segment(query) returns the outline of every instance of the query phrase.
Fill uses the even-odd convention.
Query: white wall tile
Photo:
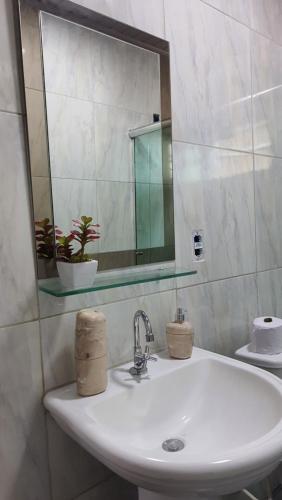
[[[73,23],[70,23],[54,16],[44,13],[42,16],[42,35],[44,70],[45,87],[47,91],[81,99],[92,100],[94,93],[94,74],[95,54],[91,40],[91,31]]]
[[[0,113],[0,176],[1,180],[0,187],[0,232],[1,236],[0,243],[1,252],[0,269],[0,326],[31,320],[37,316],[37,305],[32,231],[31,229],[29,192],[22,121],[20,117],[12,114]]]
[[[97,196],[96,193],[96,181],[89,180],[52,178],[52,183],[53,204],[54,212],[54,222],[64,233],[68,233],[73,228],[72,219],[79,218],[84,215],[93,217],[94,224],[98,222]],[[99,251],[99,240],[96,241],[87,245],[86,251],[90,253]],[[78,245],[74,241],[73,248],[78,249]]]
[[[251,1],[253,0],[202,0],[206,3],[212,6],[228,15],[245,24],[250,26],[251,22],[251,6],[252,8]]]
[[[14,19],[13,6],[12,2],[9,0],[0,0],[0,71],[0,110],[15,112],[21,113],[20,89],[19,76],[17,61],[17,56]]]
[[[257,273],[258,294],[258,298],[259,306],[258,314],[261,316],[266,315],[271,315],[279,317],[282,317],[282,303],[281,299],[282,295],[282,269],[277,269],[268,271]]]
[[[281,30],[282,18],[282,5],[280,0],[251,0],[251,24],[252,28],[261,33],[271,38],[282,45],[282,34]]]
[[[173,138],[176,140],[248,151],[252,150],[251,117],[251,81],[250,40],[248,28],[201,2],[179,0],[175,3],[169,0],[165,0],[166,35],[170,41],[171,59],[172,104],[173,124]]]
[[[252,59],[253,83],[253,118],[254,140],[254,152],[260,154],[264,154],[282,157],[281,132],[282,134],[282,47],[268,39],[260,35],[252,33],[252,46],[253,55]]]
[[[135,249],[136,245],[135,238],[135,200],[134,183],[120,182],[97,181],[97,220],[101,226],[100,231],[101,237],[99,241],[99,247],[101,252],[118,251]]]
[[[133,26],[139,29],[152,34],[161,38],[164,38],[164,21],[163,0],[141,0],[122,0],[122,2],[115,0],[76,0],[76,3],[125,23]]]
[[[175,211],[176,259],[178,267],[198,270],[198,275],[180,280],[183,286],[188,286],[194,281],[208,281],[255,272],[255,234],[253,168],[252,156],[248,154],[207,147],[195,146],[183,143],[174,143],[174,189]],[[203,230],[204,240],[204,256],[205,262],[192,262],[192,230]]]
[[[45,422],[43,409],[41,401],[43,388],[42,382],[39,327],[37,322],[34,322],[0,329],[0,399],[1,403],[0,422],[1,433],[0,446],[0,459],[1,465],[0,469],[1,499],[6,500],[50,500],[48,478],[47,451]]]
[[[256,281],[254,275],[249,275],[190,287],[178,290],[177,295],[178,306],[183,307],[188,310],[188,316],[194,326],[195,334],[195,345],[219,353],[230,356],[234,354],[235,350],[248,342],[251,324],[253,320],[257,315],[257,298]]]
[[[53,500],[72,500],[79,494],[84,491],[103,481],[112,475],[111,471],[87,452],[64,432],[60,428],[48,413],[47,419],[48,439],[48,445],[50,464],[52,494]]]
[[[46,98],[50,159],[51,177],[79,179],[96,179],[95,168],[95,131],[94,104],[88,101],[78,99],[55,94],[47,93]]]
[[[259,271],[278,267],[282,267],[282,201],[281,196],[282,174],[282,159],[255,155],[255,173],[256,227],[257,261],[257,267]]]
[[[129,130],[143,126],[153,122],[153,118],[152,114],[144,114],[117,107],[100,104],[95,104],[95,130],[96,152],[96,180],[134,182],[134,174],[133,155],[134,141],[129,136]]]
[[[107,304],[98,308],[105,314],[107,321],[108,343],[108,363],[110,367],[133,359],[133,319],[135,312],[139,309],[145,309],[150,319],[155,339],[151,350],[158,351],[166,347],[165,328],[166,323],[174,318],[176,308],[175,297],[175,290],[137,298],[112,304]],[[44,377],[45,386],[46,390],[74,381],[74,333],[76,312],[41,320],[41,333]]]
[[[160,78],[159,55],[157,54],[107,36],[97,35],[94,31],[91,38],[92,49],[95,54],[94,78],[95,86],[95,102],[122,107],[128,109],[145,114],[160,113]]]

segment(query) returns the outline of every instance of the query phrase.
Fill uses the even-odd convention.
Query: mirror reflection
[[[40,248],[40,240],[44,223],[50,232],[49,237],[50,246],[56,248],[57,257],[62,255],[62,237],[70,238],[77,231],[78,223],[84,217],[91,219],[89,238],[85,247],[85,255],[98,260],[98,269],[102,270],[163,261],[174,259],[174,235],[170,105],[168,57],[125,42],[45,12],[40,13],[43,86],[44,92],[27,88],[27,100],[35,219],[37,223],[37,244],[39,260],[44,257]],[[81,251],[81,242],[77,236],[70,241],[75,258]],[[42,117],[45,113],[47,145],[42,138],[45,124],[36,129],[39,120],[34,110]],[[57,233],[52,232],[52,219]]]

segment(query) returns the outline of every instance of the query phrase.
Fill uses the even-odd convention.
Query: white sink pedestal
[[[62,429],[90,453],[117,474],[139,487],[139,500],[220,500],[221,495],[237,492],[268,476],[278,465],[282,455],[282,381],[270,373],[247,364],[194,347],[192,357],[184,360],[172,360],[166,352],[156,355],[158,361],[150,365],[148,373],[139,378],[132,377],[129,372],[132,362],[108,371],[109,384],[106,392],[86,398],[78,397],[75,384],[50,391],[44,398],[45,405]],[[165,448],[170,440],[180,442],[178,451]]]
[[[159,493],[149,491],[142,488],[138,488],[138,500],[221,500],[222,497],[218,496],[201,496],[190,494],[188,493],[187,495],[178,497],[173,496],[169,496]]]

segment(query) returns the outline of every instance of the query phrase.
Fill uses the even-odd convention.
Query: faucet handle
[[[153,356],[151,356],[150,351],[150,349],[148,345],[146,345],[145,350],[145,357],[146,361],[150,360],[151,361],[157,361],[157,358]]]

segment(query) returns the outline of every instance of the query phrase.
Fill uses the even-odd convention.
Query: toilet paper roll
[[[282,353],[282,319],[270,316],[266,316],[264,317],[260,317],[255,319],[253,323],[253,329],[251,335],[251,342],[249,347],[252,352],[263,354],[277,354]]]

